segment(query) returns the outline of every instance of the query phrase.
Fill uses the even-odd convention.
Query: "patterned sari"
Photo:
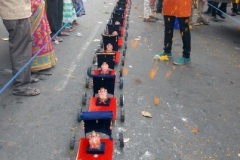
[[[45,1],[43,0],[31,0],[32,14],[30,21],[31,21],[31,27],[33,39],[33,43],[32,50],[33,55],[37,53],[42,48],[43,48],[38,55],[33,61],[32,63],[31,70],[32,72],[36,72],[42,70],[50,68],[56,65],[56,58],[54,52],[53,46],[50,35],[51,32],[48,21],[46,17],[45,5]],[[42,47],[46,44],[45,48]]]

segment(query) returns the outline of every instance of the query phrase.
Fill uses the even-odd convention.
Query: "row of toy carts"
[[[112,128],[118,119],[123,124],[125,120],[124,99],[124,95],[120,93],[119,100],[114,95],[116,83],[120,87],[118,88],[123,89],[124,82],[123,75],[123,68],[125,61],[128,34],[127,30],[129,26],[129,17],[131,6],[131,0],[118,0],[114,8],[105,30],[101,35],[102,39],[100,43],[100,48],[97,49],[93,57],[93,65],[87,69],[87,75],[85,87],[93,89],[93,95],[88,99],[87,93],[82,94],[82,105],[78,114],[77,120],[82,123],[83,131],[84,129],[85,136],[79,139],[76,160],[113,160],[114,145],[118,143],[121,150],[124,146],[123,132],[119,132],[115,141],[112,137]],[[73,150],[75,145],[76,140],[75,135],[70,138],[70,149]],[[118,73],[115,68],[118,63],[121,67]],[[88,109],[84,109],[84,106],[88,106]]]

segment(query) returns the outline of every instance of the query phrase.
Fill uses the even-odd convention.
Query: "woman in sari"
[[[50,35],[51,31],[49,25],[46,15],[45,6],[45,1],[43,0],[31,0],[32,14],[30,21],[31,21],[31,27],[33,39],[33,43],[32,50],[33,55],[37,53],[41,50],[40,52],[33,61],[32,63],[31,70],[32,72],[36,72],[42,70],[51,68],[56,65],[56,58],[54,52],[53,46]]]

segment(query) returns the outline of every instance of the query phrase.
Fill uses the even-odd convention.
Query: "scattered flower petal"
[[[152,117],[151,113],[150,113],[146,111],[142,111],[142,115],[145,117],[147,117],[152,118]]]

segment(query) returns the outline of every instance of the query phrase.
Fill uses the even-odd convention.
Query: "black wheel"
[[[125,41],[124,45],[125,51],[127,48],[127,43]]]
[[[86,82],[85,87],[85,88],[89,88],[90,79],[87,77],[86,80],[85,84]]]
[[[126,54],[126,50],[123,51],[123,55],[125,58]]]
[[[124,146],[123,133],[121,132],[120,131],[119,136],[120,148],[123,148]]]
[[[95,64],[97,62],[97,58],[96,54],[93,58],[92,64]]]
[[[125,35],[128,36],[128,32],[126,31],[125,30]]]
[[[119,84],[120,82],[119,88],[122,89],[123,87],[123,79],[124,78],[120,77],[120,80]]]
[[[123,67],[125,63],[124,58],[122,58],[121,63],[121,64]]]
[[[80,122],[81,122],[81,118],[80,115],[81,117],[81,112],[79,112],[77,116],[77,121]]]
[[[127,41],[127,36],[125,34],[124,40]]]
[[[91,76],[92,68],[92,67],[88,67],[87,72],[88,77],[90,74]]]
[[[75,144],[75,135],[73,135],[70,139],[70,149],[73,150],[74,150]]]
[[[124,76],[123,75],[123,68],[120,68],[120,72],[119,70],[120,74],[120,77]]]
[[[120,113],[120,120],[122,123],[125,122],[125,112],[124,108],[121,108]]]
[[[120,106],[124,106],[124,95],[122,94],[120,94]]]
[[[98,48],[95,53],[98,53],[102,50]]]
[[[82,105],[86,105],[87,98],[87,94],[86,93],[82,95]]]

